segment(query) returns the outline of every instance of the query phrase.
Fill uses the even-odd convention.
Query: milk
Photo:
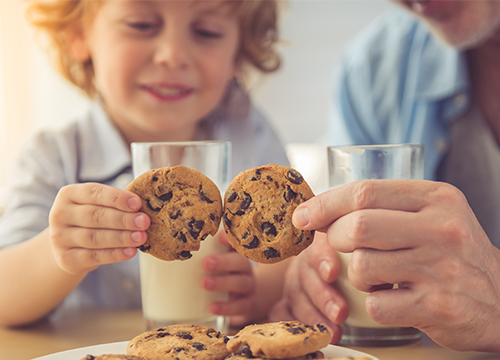
[[[348,325],[363,328],[388,328],[393,327],[379,324],[372,319],[371,318],[366,311],[365,306],[365,300],[369,294],[365,292],[360,291],[353,287],[348,278],[347,274],[348,266],[352,256],[352,253],[339,253],[341,265],[341,272],[336,282],[339,289],[342,293],[349,306],[349,316],[345,323]]]
[[[201,285],[201,278],[208,273],[202,268],[202,259],[209,254],[227,252],[228,248],[220,243],[217,234],[216,237],[208,236],[201,244],[200,250],[191,252],[193,256],[187,260],[164,261],[156,258],[146,253],[139,252],[142,302],[144,318],[151,324],[150,328],[177,323],[197,324],[213,327],[220,331],[227,331],[225,323],[225,319],[220,316],[216,316],[209,311],[209,304],[214,301],[228,301],[228,292],[216,292],[204,290]]]

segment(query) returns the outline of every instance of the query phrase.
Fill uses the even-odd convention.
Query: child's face
[[[171,141],[192,139],[197,122],[215,108],[223,97],[228,81],[236,75],[235,62],[239,45],[239,28],[238,19],[227,11],[220,1],[210,1],[106,0],[98,11],[94,20],[87,30],[85,40],[95,71],[97,89],[103,98],[109,115],[128,141]]]

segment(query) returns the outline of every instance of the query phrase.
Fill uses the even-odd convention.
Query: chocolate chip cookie
[[[141,357],[133,355],[115,354],[106,354],[102,355],[95,356],[91,355],[88,355],[85,357],[80,360],[148,360],[148,359]]]
[[[199,250],[200,242],[210,235],[215,235],[219,228],[222,212],[222,201],[219,189],[209,178],[202,173],[184,166],[176,166],[151,170],[146,172],[138,177],[125,188],[135,193],[141,197],[142,201],[141,211],[147,214],[151,220],[151,224],[147,231],[148,239],[139,249],[156,257],[163,260],[186,260],[192,256],[191,251]]]
[[[288,358],[285,360],[319,360],[324,359],[324,355],[321,351],[317,351],[303,356]],[[226,356],[226,360],[247,360],[250,359],[246,356],[242,354],[236,353],[231,353],[227,358]],[[261,358],[250,358],[253,360],[271,360],[273,359]]]
[[[228,356],[229,352],[226,347],[228,337],[223,333],[217,331],[210,327],[195,325],[182,325],[184,324],[164,327],[143,333],[132,339],[127,346],[127,354],[142,356],[152,360],[164,360],[168,359],[183,360],[191,359],[200,360],[210,359],[217,360],[221,360]]]
[[[273,323],[250,325],[243,329],[227,342],[227,349],[234,353],[240,353],[247,357],[260,357],[270,359],[283,359],[293,357],[304,356],[308,354],[313,353],[327,346],[332,339],[332,335],[325,326],[320,324],[314,325],[310,325],[297,321],[282,321]]]
[[[258,167],[244,171],[234,178],[225,193],[223,221],[228,240],[236,251],[254,261],[262,263],[275,263],[298,254],[312,243],[314,231],[306,231],[295,228],[292,223],[292,214],[298,205],[314,196],[312,190],[298,171],[288,167],[270,164],[270,165]]]

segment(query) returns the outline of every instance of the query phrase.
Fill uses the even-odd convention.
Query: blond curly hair
[[[29,22],[48,39],[45,48],[57,70],[69,81],[84,91],[88,97],[93,98],[96,93],[94,81],[94,70],[91,58],[84,62],[76,60],[70,53],[69,48],[68,34],[78,26],[91,23],[103,0],[27,0],[26,16]],[[251,67],[262,73],[269,73],[277,70],[281,64],[281,59],[276,49],[279,37],[277,21],[280,0],[225,0],[239,18],[240,28],[240,47],[236,60],[236,64],[241,70],[244,76]]]

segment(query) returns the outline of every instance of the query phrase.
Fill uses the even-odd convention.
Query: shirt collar
[[[92,181],[103,181],[112,178],[121,173],[131,166],[131,159],[130,150],[122,137],[109,118],[100,104],[96,101],[92,105],[86,121],[80,122],[79,154],[80,158],[79,169],[79,178],[81,182]]]

